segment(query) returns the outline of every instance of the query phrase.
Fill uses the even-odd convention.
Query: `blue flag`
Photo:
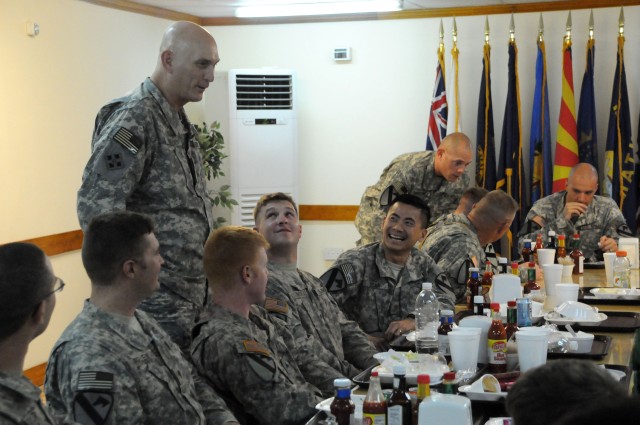
[[[490,191],[496,189],[496,175],[495,142],[493,116],[491,89],[490,64],[490,46],[487,42],[484,46],[483,67],[479,97],[478,108],[477,129],[476,170],[476,183],[478,187],[484,188]]]
[[[616,70],[615,72],[605,155],[605,186],[606,192],[619,206],[631,231],[635,234],[637,226],[636,217],[638,184],[637,186],[636,162],[634,148],[631,133],[630,114],[624,62],[624,36],[618,35],[618,48]]]
[[[549,107],[546,71],[546,54],[544,41],[540,40],[538,43],[538,49],[535,72],[535,85],[531,124],[530,141],[530,161],[531,183],[531,204],[543,197],[550,195],[552,192],[552,164]]]
[[[527,210],[524,204],[526,198],[524,194],[524,185],[522,181],[523,164],[522,151],[519,85],[517,73],[517,48],[514,40],[509,42],[508,79],[508,88],[502,132],[502,136],[498,166],[498,179],[496,188],[506,191],[519,205],[519,210],[516,214],[509,231],[507,233],[508,248],[512,259],[517,258],[517,243],[513,239],[524,222],[524,218]]]
[[[595,49],[595,39],[589,39],[587,47],[587,60],[586,67],[582,83],[577,122],[578,138],[579,158],[580,162],[591,163],[598,171],[597,133],[596,128],[596,115],[594,89],[594,71]]]

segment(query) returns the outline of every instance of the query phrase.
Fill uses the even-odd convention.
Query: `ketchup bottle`
[[[371,374],[368,392],[363,403],[363,423],[369,425],[386,425],[387,415],[387,404],[386,399],[381,389],[380,379],[377,371],[373,371]]]

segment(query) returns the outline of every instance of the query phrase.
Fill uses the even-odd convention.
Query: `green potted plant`
[[[228,156],[223,152],[224,146],[224,136],[219,132],[220,122],[214,121],[209,127],[203,122],[202,126],[195,125],[197,132],[196,138],[199,143],[205,177],[207,181],[211,181],[225,175],[222,169],[223,160]],[[230,185],[225,184],[216,189],[208,189],[207,193],[213,205],[232,210],[234,205],[238,205],[237,201],[233,199],[230,190]],[[223,217],[217,217],[214,221],[214,228],[218,228],[224,225],[227,220]]]

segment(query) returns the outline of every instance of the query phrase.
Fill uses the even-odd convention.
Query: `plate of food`
[[[603,299],[620,299],[635,300],[640,299],[640,289],[620,288],[605,287],[601,288],[594,288],[590,291],[596,298]]]
[[[555,311],[548,313],[544,315],[544,319],[548,322],[558,325],[572,325],[576,323],[580,325],[589,326],[596,326],[607,319],[607,315],[603,313],[597,313],[597,317],[593,319],[589,319],[570,317],[566,317]]]
[[[470,385],[462,386],[458,388],[459,391],[464,393],[470,400],[485,401],[500,401],[506,397],[507,393],[502,391],[499,381],[492,374],[485,374]]]
[[[405,352],[398,352],[394,350],[390,350],[387,352],[376,353],[374,357],[380,364],[371,370],[377,371],[380,378],[381,383],[393,383],[393,370],[394,366],[399,365],[405,366],[406,374],[406,381],[408,385],[417,385],[417,376],[420,374],[429,374],[431,386],[441,382],[444,373],[449,371],[446,361],[442,356],[415,353],[411,351]]]

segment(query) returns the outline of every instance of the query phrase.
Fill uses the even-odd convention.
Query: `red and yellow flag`
[[[568,176],[570,171],[573,166],[579,163],[577,136],[576,111],[575,104],[573,78],[572,63],[571,40],[566,36],[563,46],[562,94],[558,126],[557,130],[555,157],[553,172],[553,185],[552,190],[554,193],[565,189]]]

